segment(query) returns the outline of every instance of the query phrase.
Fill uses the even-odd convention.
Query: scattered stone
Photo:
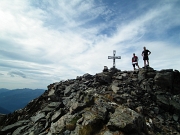
[[[173,114],[173,120],[177,122],[179,118],[180,117],[176,114]]]
[[[108,69],[105,66],[103,72],[91,75],[87,73],[76,78],[58,82],[48,85],[47,90],[38,98],[33,100],[24,108],[7,115],[0,115],[0,134],[5,135],[11,134],[14,135],[18,134],[29,135],[50,135],[54,134],[69,135],[93,135],[97,134],[106,135],[156,135],[161,134],[165,135],[176,134],[180,134],[180,71],[169,69],[157,71],[150,67],[143,68],[135,71],[121,71],[115,68]]]

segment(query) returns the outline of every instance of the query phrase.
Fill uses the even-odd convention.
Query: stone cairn
[[[168,69],[157,71],[150,67],[136,71],[121,71],[113,68],[113,70],[109,69],[104,72],[98,73],[94,75],[86,74],[73,79],[57,82],[49,85],[47,90],[39,97],[33,100],[24,108],[7,115],[0,115],[0,134],[3,135],[180,135],[180,73],[176,70]]]

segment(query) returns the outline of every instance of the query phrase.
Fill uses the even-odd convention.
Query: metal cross
[[[116,52],[116,50],[113,50],[113,56],[108,56],[108,59],[113,59],[113,68],[115,68],[115,59],[121,59],[121,56],[115,56]]]

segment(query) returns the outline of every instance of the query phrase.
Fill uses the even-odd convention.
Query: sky
[[[0,88],[6,88],[10,89],[21,88],[30,88],[34,89],[39,88],[47,89],[47,85],[63,80],[72,79],[76,79],[77,76],[81,76],[87,73],[94,75],[101,72],[106,65],[110,69],[113,65],[113,60],[107,57],[113,55],[113,50],[116,50],[116,56],[121,56],[121,59],[116,59],[116,67],[122,71],[129,71],[134,70],[131,61],[134,52],[138,56],[140,68],[144,66],[142,55],[144,45],[152,53],[149,57],[150,66],[156,70],[167,69],[180,70],[180,62],[179,58],[180,54],[180,0],[91,0],[53,0],[49,1],[45,0],[0,0],[0,84]]]

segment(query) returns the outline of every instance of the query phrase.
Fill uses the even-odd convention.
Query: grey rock
[[[45,118],[45,113],[41,113],[37,114],[37,115],[30,118],[32,122],[33,121],[35,123],[39,120],[43,118]]]
[[[60,110],[56,111],[52,117],[51,116],[51,121],[54,122],[56,122],[63,114],[63,112],[61,108]]]
[[[156,86],[157,85],[163,87],[161,88],[172,89],[173,81],[173,72],[172,71],[170,72],[161,72],[157,73],[155,77],[154,78]]]
[[[113,86],[112,84],[111,89],[114,93],[117,93],[119,91],[119,87],[118,87],[114,85]]]
[[[147,81],[143,81],[141,84],[141,88],[149,93],[153,90],[152,89],[150,85]]]
[[[57,107],[62,103],[58,102],[52,102],[49,104],[48,105],[49,108],[56,108]]]
[[[154,110],[155,114],[159,114],[159,108],[158,107],[154,107]]]
[[[116,79],[119,80],[123,80],[123,76],[117,76]]]
[[[88,80],[93,78],[93,76],[87,73],[83,75],[83,79],[84,77],[87,81]]]
[[[105,131],[103,135],[113,135],[110,131],[106,131],[106,133]]]
[[[87,105],[85,103],[73,102],[69,110],[71,114],[78,110],[84,109],[83,108]]]
[[[20,127],[15,130],[12,134],[13,135],[19,135],[23,133],[27,126],[28,127],[27,125],[26,125],[21,127]]]
[[[112,77],[110,73],[109,72],[106,72],[102,73],[96,74],[96,82],[99,82],[101,84],[108,84],[112,82]]]
[[[146,130],[145,119],[141,115],[134,111],[128,108],[122,106],[118,106],[120,107],[117,107],[115,111],[110,117],[110,119],[108,123],[107,122],[107,126],[111,129],[115,129],[119,130],[118,129],[123,131],[127,133],[135,133],[146,132]]]
[[[154,71],[152,72],[147,72],[146,77],[149,78],[154,78],[156,76],[156,72]]]
[[[64,93],[65,96],[69,96],[71,92],[71,90],[72,90],[74,85],[70,85],[66,87]]]
[[[65,129],[66,120],[68,116],[68,114],[63,116],[59,119],[59,120],[54,123],[51,123],[51,125],[49,133],[54,134],[61,133],[66,130]]]
[[[51,102],[51,103],[47,105],[43,110],[42,108],[42,112],[48,112],[52,111],[56,109],[60,109],[59,108],[61,104],[61,102]]]
[[[126,73],[121,74],[122,77],[127,77],[129,75]]]
[[[1,131],[6,132],[13,131],[13,130],[18,128],[19,127],[26,125],[29,121],[30,120],[21,120],[23,121],[19,121],[13,124],[7,126],[2,129]]]
[[[173,120],[177,122],[179,118],[180,117],[176,114],[173,114]]]
[[[169,111],[170,107],[170,105],[169,98],[165,95],[158,95],[157,94],[156,99],[157,104],[165,110]]]
[[[137,113],[142,114],[143,112],[143,107],[141,106],[139,106],[135,109]]]
[[[138,80],[141,81],[145,79],[146,79],[146,75],[147,71],[145,70],[140,70],[138,74]]]
[[[170,102],[170,104],[176,113],[180,113],[180,106],[179,102],[175,101],[177,100],[171,99]]]

